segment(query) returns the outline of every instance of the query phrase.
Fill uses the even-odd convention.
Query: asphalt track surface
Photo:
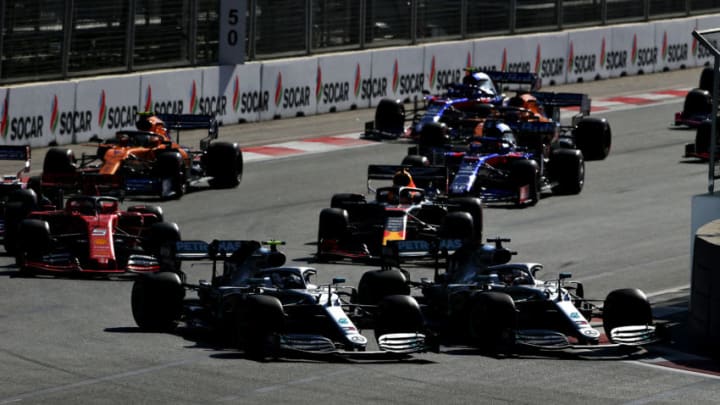
[[[690,371],[666,367],[668,358],[678,364],[695,359],[682,344],[667,345],[625,357],[612,352],[582,356],[522,356],[506,358],[488,357],[466,347],[442,347],[441,353],[421,354],[406,362],[313,361],[292,359],[263,363],[252,361],[212,340],[180,332],[176,334],[141,333],[135,326],[130,311],[131,281],[42,277],[18,278],[11,257],[0,258],[0,403],[410,403],[616,403],[635,404],[675,402],[716,403],[720,386],[712,361]],[[706,192],[707,166],[682,159],[683,145],[694,138],[694,132],[667,128],[681,100],[604,114],[611,122],[614,137],[611,155],[604,161],[588,163],[585,188],[579,196],[550,197],[527,209],[488,208],[485,212],[485,235],[510,237],[519,261],[543,262],[545,279],[566,271],[585,283],[586,295],[602,299],[611,289],[635,286],[649,293],[658,313],[666,314],[686,308],[689,282],[690,197]],[[306,266],[314,253],[318,215],[335,192],[364,192],[367,163],[398,163],[405,153],[405,144],[379,144],[337,152],[293,157],[247,164],[242,183],[238,189],[199,191],[163,205],[167,219],[179,223],[184,239],[284,239],[289,260]],[[223,127],[221,137],[249,145],[358,131],[373,111],[364,110],[314,117]],[[675,87],[693,87],[700,71],[693,70],[562,87],[567,91],[584,91],[599,97]],[[319,271],[319,283],[341,275],[354,285],[369,265],[313,264]],[[207,278],[210,270],[206,267],[185,268],[192,279]],[[40,169],[43,149],[34,153],[35,169]],[[418,278],[429,271],[411,269]]]

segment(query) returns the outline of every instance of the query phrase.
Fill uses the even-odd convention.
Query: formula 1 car
[[[67,192],[79,192],[89,195],[111,195],[123,198],[126,194],[145,195],[157,195],[164,199],[181,197],[188,188],[207,180],[212,187],[234,187],[238,185],[242,176],[243,164],[242,152],[236,143],[215,141],[218,136],[218,125],[213,116],[184,114],[159,114],[155,115],[141,114],[136,124],[137,130],[117,132],[116,137],[98,143],[96,155],[83,155],[78,163],[70,149],[53,148],[48,151],[43,164],[42,183],[44,189],[60,188]],[[208,129],[208,136],[200,141],[200,149],[196,150],[179,145],[179,131],[185,129]],[[172,142],[170,130],[177,130],[177,140]]]
[[[396,139],[400,137],[415,137],[420,134],[424,125],[431,122],[454,122],[461,118],[464,112],[475,114],[486,111],[488,105],[498,104],[502,102],[503,96],[499,94],[491,78],[485,73],[477,71],[468,71],[462,83],[453,83],[448,85],[444,94],[430,96],[427,92],[423,107],[415,103],[412,117],[410,117],[411,124],[408,128],[404,127],[407,120],[404,104],[400,100],[385,99],[381,100],[376,108],[374,121],[366,122],[365,129],[361,137],[368,139]]]
[[[409,127],[405,129],[405,112],[402,103],[383,99],[376,109],[376,120],[367,124],[362,137],[376,139],[396,138],[402,135],[414,139],[420,144],[437,144],[445,141],[457,144],[465,144],[478,134],[478,129],[486,119],[503,120],[513,128],[520,144],[531,147],[540,144],[551,145],[554,139],[560,137],[582,151],[586,160],[604,160],[610,152],[612,138],[610,126],[606,119],[589,116],[591,102],[587,94],[540,92],[540,79],[536,74],[489,71],[484,73],[469,68],[467,77],[477,84],[457,84],[449,86],[447,93],[439,96],[426,96],[424,107],[416,107]],[[578,108],[578,113],[573,117],[571,125],[560,125],[560,108]],[[518,93],[512,97],[507,97],[499,91],[512,90]],[[556,124],[547,126],[527,125],[535,122]]]
[[[573,147],[572,140],[564,141],[560,138],[542,140],[540,134],[554,130],[555,124],[551,122],[529,121],[522,124],[522,130],[525,134],[534,133],[542,143],[533,147],[520,146],[510,126],[503,121],[484,120],[482,127],[483,134],[467,144],[460,146],[448,143],[437,146],[421,145],[409,148],[409,154],[402,163],[418,162],[422,158],[416,153],[425,153],[432,164],[443,164],[447,166],[452,178],[448,192],[450,196],[479,196],[485,203],[512,202],[519,206],[535,205],[543,194],[579,194],[584,186],[585,172],[585,163],[582,151]],[[553,147],[548,147],[543,142],[554,142]]]
[[[335,194],[331,201],[331,208],[325,208],[320,212],[316,260],[350,259],[355,260],[378,259],[383,260],[420,259],[430,257],[435,249],[444,248],[455,250],[467,239],[475,239],[482,236],[482,205],[480,199],[471,197],[448,198],[443,191],[447,185],[447,169],[441,166],[379,165],[369,165],[368,170],[368,194],[375,193],[375,201],[368,201],[363,194]],[[370,180],[392,180],[396,173],[405,170],[411,177],[414,183],[374,188]]]
[[[388,294],[402,293],[409,285],[421,291],[421,295],[416,297],[430,329],[438,333],[442,342],[453,344],[465,343],[490,351],[516,351],[523,347],[544,350],[563,350],[583,347],[636,346],[651,344],[659,340],[653,320],[650,305],[643,291],[632,288],[619,289],[609,293],[600,307],[600,300],[585,299],[583,283],[569,281],[570,273],[560,273],[556,280],[542,281],[536,276],[544,267],[537,263],[509,263],[514,253],[501,245],[509,239],[496,238],[483,245],[466,245],[447,260],[447,267],[443,273],[438,266],[433,280],[424,279],[419,282],[411,282],[406,271],[388,268],[366,272],[358,285],[358,302],[370,304]],[[605,336],[591,324],[596,319],[602,319]]]
[[[177,224],[164,222],[162,208],[155,206],[137,205],[129,207],[126,211],[119,211],[119,201],[114,197],[91,196],[77,196],[66,199],[65,208],[29,212],[26,218],[21,220],[14,241],[14,250],[20,273],[25,275],[61,273],[70,274],[111,274],[156,272],[173,264],[162,261],[161,251],[181,238]],[[33,204],[34,191],[22,189],[27,195],[24,201],[28,204]]]
[[[265,242],[215,240],[209,243],[202,241],[179,241],[176,245],[175,256],[183,260],[211,260],[212,270],[211,281],[200,280],[198,284],[185,284],[180,270],[145,275],[134,282],[131,300],[134,319],[141,330],[158,331],[173,331],[180,321],[190,328],[200,328],[220,334],[250,357],[259,359],[291,355],[314,355],[341,354],[372,357],[404,358],[410,354],[426,350],[424,327],[417,302],[407,295],[386,297],[372,305],[361,306],[354,302],[355,289],[342,286],[344,279],[335,277],[329,285],[315,285],[312,279],[317,273],[315,269],[307,267],[284,267],[285,255],[277,249],[278,241]],[[368,339],[361,334],[361,325],[374,328],[379,352],[368,352]],[[187,291],[194,291],[197,297],[185,298]],[[222,270],[218,275],[218,261],[222,262]]]
[[[684,126],[692,128],[698,128],[703,122],[711,119],[712,105],[713,68],[707,67],[702,70],[699,82],[699,87],[690,90],[685,97],[682,111],[675,114],[674,123],[675,126]]]

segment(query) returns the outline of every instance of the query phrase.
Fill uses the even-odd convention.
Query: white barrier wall
[[[202,85],[202,69],[188,69],[184,70],[177,70],[145,73],[141,74],[141,87],[140,111],[162,113],[167,114],[198,113],[199,92]]]
[[[123,76],[109,77],[77,81],[77,98],[75,108],[81,117],[86,117],[89,125],[75,126],[75,142],[86,142],[94,135],[104,139],[112,136],[117,131],[123,129],[133,129],[137,118],[136,116],[139,111],[140,93],[140,74]]]
[[[371,71],[371,52],[355,52],[357,53],[338,54],[319,56],[317,60],[316,84],[314,90],[314,95],[317,105],[317,113],[323,113],[361,108],[370,108],[371,93],[369,88],[372,76]]]
[[[694,39],[688,32],[692,32],[695,27],[695,21],[686,19],[684,20],[672,21],[661,24],[656,24],[655,29],[655,43],[659,45],[660,54],[657,63],[655,67],[655,71],[660,71],[673,70],[687,67],[695,64],[695,59],[691,51],[693,45]]]
[[[268,110],[260,112],[260,120],[266,120],[284,117],[291,117],[316,114],[317,104],[314,94],[317,77],[317,57],[293,59],[263,63],[261,74],[261,86],[263,92],[269,92],[270,102]]]
[[[372,74],[373,80],[377,79],[380,91],[372,99],[372,106],[377,105],[382,98],[389,98],[410,101],[416,96],[422,96],[422,91],[426,88],[423,64],[424,58],[424,47],[410,47],[408,48],[396,48],[377,50],[372,53]]]
[[[12,87],[4,89],[2,125],[2,143],[6,145],[23,145],[28,144],[34,147],[46,146],[50,144],[68,144],[73,142],[73,127],[82,128],[88,125],[91,117],[82,115],[75,110],[76,83],[71,82],[57,83],[27,85]]]
[[[267,112],[271,101],[269,91],[263,91],[261,87],[261,75],[262,63],[249,63],[244,65],[208,67],[202,70],[203,81],[202,92],[199,107],[199,114],[215,114],[219,122],[230,124],[259,121],[261,112]]]
[[[583,81],[591,81],[620,75],[625,73],[627,69],[627,52],[613,48],[612,37],[612,32],[610,28],[590,29],[571,31],[568,34],[567,57],[567,71],[566,82],[573,83]],[[622,62],[611,71],[606,68],[608,51],[618,53]]]
[[[31,85],[15,85],[0,88],[0,144],[29,144],[35,147],[88,141],[91,136],[110,137],[119,129],[132,128],[138,111],[153,111],[167,113],[210,113],[226,124],[323,113],[376,106],[382,98],[409,100],[422,95],[424,89],[436,94],[448,83],[461,80],[465,66],[472,66],[487,70],[534,72],[542,76],[544,85],[593,80],[705,65],[711,62],[711,56],[691,36],[691,31],[720,27],[720,15],[707,16],[627,25],[569,30],[564,32],[488,38],[408,47],[382,49],[226,66],[220,66],[102,77]]]

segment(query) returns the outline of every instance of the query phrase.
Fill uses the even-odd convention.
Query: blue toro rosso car
[[[543,194],[577,194],[582,191],[585,175],[585,165],[583,155],[580,150],[557,141],[554,146],[546,148],[533,148],[519,145],[512,126],[507,123],[499,121],[485,121],[484,134],[468,144],[461,146],[449,144],[429,148],[418,146],[409,148],[409,154],[402,163],[411,164],[419,164],[424,161],[434,164],[443,164],[447,166],[452,178],[447,193],[452,197],[470,196],[479,197],[486,203],[511,202],[519,206],[535,205]],[[551,131],[557,124],[550,122],[525,122],[514,126],[520,131],[526,133]]]
[[[463,83],[449,85],[445,94],[425,97],[424,106],[415,108],[409,127],[405,126],[406,116],[403,104],[393,100],[382,100],[376,110],[375,120],[367,123],[362,137],[372,139],[396,139],[400,137],[411,138],[420,144],[433,145],[448,143],[466,144],[475,137],[482,134],[485,120],[502,120],[512,127],[521,145],[533,148],[542,143],[548,145],[559,135],[582,152],[586,160],[603,160],[609,155],[612,139],[610,125],[605,118],[590,117],[591,101],[585,93],[570,93],[540,92],[540,81],[538,75],[531,73],[489,72],[482,73],[470,69]],[[570,125],[560,125],[560,108],[577,109]],[[513,97],[506,96],[502,91],[517,91]]]
[[[423,106],[416,104],[413,109],[412,115],[408,120],[403,103],[399,100],[385,99],[381,100],[376,108],[375,119],[366,123],[364,132],[361,137],[371,139],[396,139],[400,137],[410,137],[419,135],[424,125],[444,121],[456,121],[462,116],[464,111],[482,114],[488,106],[501,104],[504,96],[498,92],[494,82],[486,72],[469,71],[461,83],[454,83],[447,85],[445,93],[437,95],[426,93]],[[409,126],[405,126],[407,121],[411,122]]]

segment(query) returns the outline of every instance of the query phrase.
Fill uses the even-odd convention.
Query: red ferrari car
[[[15,246],[17,264],[22,274],[29,275],[37,273],[101,273],[154,272],[172,263],[162,258],[171,257],[174,243],[181,238],[177,224],[164,222],[162,208],[155,206],[138,205],[130,207],[125,211],[119,210],[119,201],[114,197],[91,196],[78,196],[67,199],[64,208],[29,212],[28,216],[20,222],[16,235]]]

